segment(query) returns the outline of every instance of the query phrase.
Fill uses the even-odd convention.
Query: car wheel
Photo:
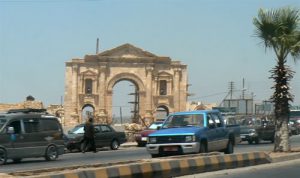
[[[152,159],[153,158],[157,158],[161,156],[160,154],[151,154]]]
[[[254,142],[256,143],[254,144],[259,144],[260,142],[260,140],[257,136],[257,138],[255,138]]]
[[[20,163],[22,159],[20,158],[16,159],[13,159],[13,162],[16,163]]]
[[[85,152],[86,151],[85,142],[82,142],[79,147],[78,150],[82,152]]]
[[[232,154],[234,151],[233,141],[231,140],[229,140],[226,148],[224,152],[226,154]]]
[[[146,145],[146,143],[140,142],[138,142],[138,147],[145,147]]]
[[[202,153],[206,153],[207,151],[206,143],[205,142],[201,142],[200,145],[200,147],[199,152]]]
[[[0,165],[2,165],[6,164],[7,158],[7,154],[5,150],[1,148],[0,149]]]
[[[46,153],[45,158],[47,161],[52,161],[57,159],[58,157],[58,152],[56,146],[52,145],[51,145],[46,149]]]
[[[119,147],[119,143],[115,138],[111,143],[111,149],[113,150],[117,150]]]
[[[252,144],[253,142],[252,138],[251,140],[248,140],[248,144]]]

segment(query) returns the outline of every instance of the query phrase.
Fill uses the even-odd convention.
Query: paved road
[[[223,170],[219,171],[204,173],[192,175],[177,177],[180,178],[254,178],[252,177],[259,178],[285,178],[283,177],[290,178],[299,178],[300,176],[299,169],[300,165],[300,161],[298,158],[297,160],[268,164],[261,165],[242,168],[234,169]]]
[[[144,159],[150,159],[151,157],[147,152],[145,148],[136,147],[126,148],[121,147],[120,150],[102,150],[96,153],[69,153],[61,156],[57,161],[47,162],[43,158],[35,159],[24,159],[21,163],[17,164],[13,163],[9,163],[6,165],[0,166],[0,172],[5,173],[20,171],[34,170],[50,168],[69,166],[82,165],[86,165],[106,163],[112,163],[128,161],[134,161]],[[243,142],[235,147],[235,152],[239,153],[242,152],[265,151],[272,151],[274,145],[269,142],[263,142],[257,145],[253,144],[254,145],[248,145],[247,142]],[[292,147],[300,147],[300,135],[291,137],[291,141]]]

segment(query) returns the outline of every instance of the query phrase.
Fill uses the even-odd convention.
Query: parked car
[[[158,127],[161,127],[164,121],[156,121],[154,122],[147,128],[139,133],[135,134],[135,140],[140,148],[141,147],[142,147],[146,145],[148,140],[148,135],[156,131],[157,131]]]
[[[290,116],[290,121],[292,122],[288,123],[293,126],[294,128],[295,126],[295,132],[293,132],[297,135],[300,134],[300,110],[292,110],[291,109],[290,114],[289,118]]]
[[[225,126],[223,118],[218,110],[197,110],[195,111],[179,112],[171,114],[166,120],[162,126],[160,130],[157,131],[150,134],[148,138],[147,151],[154,157],[173,154],[181,154],[194,153],[214,151],[221,151],[227,154],[233,153],[234,149],[235,141],[235,137],[234,132],[232,132],[227,128]]]
[[[96,124],[94,125],[95,129],[95,142],[96,148],[106,147],[110,147],[113,150],[117,150],[122,143],[126,142],[126,137],[124,132],[118,132],[113,129],[110,125],[104,124]],[[83,146],[84,127],[84,123],[76,126],[72,129],[68,131],[67,138],[68,138],[66,146],[69,151],[73,151],[75,149],[81,151]]]
[[[9,158],[16,162],[20,162],[23,158],[44,157],[48,161],[56,160],[58,156],[64,153],[64,147],[63,130],[61,125],[56,117],[48,114],[45,109],[16,109],[7,111],[6,113],[0,113],[0,164],[5,164]]]
[[[249,144],[252,144],[254,142],[256,143],[254,144],[259,144],[261,140],[267,140],[272,142],[273,144],[274,140],[275,130],[275,126],[272,122],[268,120],[264,120],[257,118],[246,118],[241,120],[241,137],[242,141],[248,141]]]
[[[290,119],[289,123],[288,123],[291,134],[289,135],[298,135],[300,132],[300,121],[299,123],[297,119]]]
[[[300,118],[290,118],[290,120],[289,124],[293,126],[295,129],[294,135],[295,134],[296,135],[300,134]]]
[[[236,143],[238,143],[242,141],[240,135],[240,131],[241,129],[239,124],[235,117],[231,116],[229,117],[224,117],[224,122],[227,128],[232,132],[233,132],[236,138],[235,139]]]

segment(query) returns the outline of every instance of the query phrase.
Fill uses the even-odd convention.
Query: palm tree
[[[273,79],[276,84],[271,88],[275,90],[270,99],[274,102],[275,110],[274,109],[275,116],[275,123],[274,152],[290,151],[290,147],[288,130],[289,112],[289,102],[293,102],[293,96],[290,92],[289,82],[295,73],[286,64],[288,56],[293,57],[295,62],[300,58],[300,17],[299,10],[287,7],[274,10],[266,10],[260,9],[258,13],[258,17],[253,19],[253,23],[256,27],[256,31],[255,35],[262,40],[266,49],[269,48],[275,52],[277,65],[271,70],[271,79]]]

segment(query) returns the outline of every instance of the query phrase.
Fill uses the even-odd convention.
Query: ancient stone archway
[[[96,55],[87,55],[82,59],[73,59],[69,62],[66,62],[65,95],[64,107],[65,111],[65,122],[69,125],[74,125],[82,120],[81,111],[83,107],[88,104],[94,106],[95,111],[94,115],[96,122],[112,123],[112,90],[114,85],[120,81],[127,80],[135,84],[138,90],[139,100],[139,116],[148,120],[153,120],[153,114],[158,106],[163,105],[168,107],[168,112],[182,111],[186,109],[187,93],[187,66],[182,64],[178,61],[173,61],[168,57],[164,57],[158,56],[129,44],[125,44],[116,48],[102,52]]]
[[[154,117],[157,119],[161,119],[159,120],[164,119],[169,115],[169,110],[168,106],[162,105],[158,105],[158,107],[156,107],[156,112],[155,110]]]

